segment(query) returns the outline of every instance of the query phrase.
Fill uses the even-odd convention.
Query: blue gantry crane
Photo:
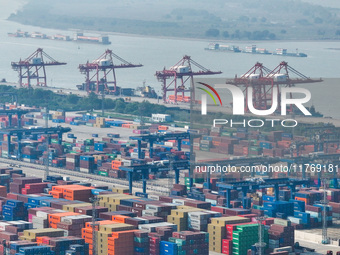
[[[18,128],[21,128],[21,121],[20,121],[22,116],[32,111],[30,110],[17,109],[13,109],[11,110],[0,110],[0,115],[4,115],[8,116],[9,127],[12,127],[12,117],[16,115],[18,118]]]
[[[291,195],[293,199],[295,191],[296,186],[301,185],[310,185],[310,180],[303,180],[287,178],[269,179],[262,179],[254,178],[254,180],[243,181],[227,183],[228,184],[222,183],[218,183],[217,186],[219,189],[219,194],[223,194],[226,198],[226,208],[230,208],[230,197],[231,190],[237,190],[242,191],[243,195],[243,208],[247,209],[247,206],[245,202],[245,198],[247,197],[247,193],[250,191],[267,188],[274,188],[275,199],[278,201],[279,199],[279,187],[290,187],[291,191]]]
[[[164,133],[152,134],[137,136],[131,136],[130,139],[133,140],[137,140],[138,144],[138,158],[141,158],[141,142],[145,142],[149,143],[150,153],[150,157],[154,156],[153,155],[153,146],[155,142],[159,142],[172,140],[176,140],[178,145],[177,146],[178,151],[181,151],[182,140],[186,139],[190,139],[190,136],[195,137],[200,137],[198,136],[200,135],[187,132],[183,132],[179,133]]]
[[[142,165],[126,166],[122,166],[118,168],[121,170],[127,172],[128,176],[129,184],[129,192],[132,193],[132,189],[133,185],[132,183],[133,179],[133,175],[138,173],[142,175],[143,187],[143,193],[146,193],[146,182],[148,178],[149,180],[149,173],[153,173],[156,172],[174,170],[175,172],[175,183],[178,184],[179,182],[179,174],[181,170],[185,170],[189,168],[189,161],[187,160],[181,160],[177,161],[172,161],[174,162],[166,161],[161,162],[163,163],[147,164]]]
[[[58,136],[58,143],[61,144],[62,142],[62,137],[63,133],[67,133],[67,132],[71,131],[71,128],[58,126],[58,127],[45,128],[39,127],[36,128],[34,127],[30,129],[22,128],[16,129],[12,129],[0,130],[0,135],[7,135],[7,144],[9,149],[11,146],[11,137],[15,135],[18,139],[18,150],[17,155],[16,155],[18,159],[21,159],[21,140],[22,140],[24,136],[35,135],[35,136],[40,135],[46,135],[57,134]],[[9,159],[10,158],[10,154],[8,154]],[[50,136],[48,136],[49,138],[50,140]]]
[[[267,166],[271,164],[275,164],[281,161],[280,160],[280,159],[276,157],[258,157],[254,158],[249,158],[227,159],[223,159],[215,161],[201,162],[196,162],[195,167],[203,167],[206,169],[207,177],[206,184],[207,182],[206,188],[210,189],[210,174],[209,167],[213,167],[218,165],[222,167],[223,166],[237,167],[242,166],[248,166],[251,168],[252,166],[263,165]],[[251,177],[255,176],[255,172],[251,170]],[[221,172],[221,180],[219,181],[223,182],[223,172]]]
[[[314,169],[318,177],[317,187],[321,187],[322,173],[329,172],[333,175],[333,182],[334,188],[338,188],[338,167],[337,167],[340,163],[340,154],[323,154],[313,153],[306,156],[301,156],[297,157],[285,158],[279,160],[283,162],[287,162],[288,168],[291,169],[291,165],[293,164],[297,165],[296,169],[302,173],[302,179],[306,179],[306,172],[308,165],[318,165],[320,169]],[[331,169],[330,166],[334,166],[333,171],[327,171]],[[288,176],[290,173],[288,171]]]

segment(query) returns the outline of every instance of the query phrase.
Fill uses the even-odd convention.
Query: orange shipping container
[[[7,188],[4,186],[0,186],[0,196],[3,197],[7,197]]]
[[[297,200],[305,202],[306,206],[307,205],[309,204],[309,200],[310,199],[306,198],[295,197],[295,200]]]
[[[103,221],[99,221],[95,223],[99,225],[106,225],[113,224],[117,223],[110,220],[105,220]],[[85,228],[90,229],[92,229],[92,222],[86,222],[85,224]],[[96,228],[97,231],[99,229],[97,225]]]
[[[125,223],[126,218],[130,218],[129,216],[119,215],[113,215],[112,217],[112,221],[119,223]]]
[[[61,221],[61,218],[67,216],[73,216],[80,215],[79,213],[69,212],[62,212],[64,213],[59,213],[49,214],[48,217],[49,223],[55,223],[55,224]]]
[[[53,196],[53,198],[63,198],[63,193],[61,192],[53,191],[49,191],[49,194]]]

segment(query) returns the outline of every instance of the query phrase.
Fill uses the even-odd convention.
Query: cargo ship
[[[299,52],[296,49],[296,53],[293,53],[287,52],[287,49],[279,48],[277,49],[273,52],[268,50],[264,48],[259,48],[255,45],[250,46],[246,46],[243,50],[239,48],[241,47],[232,45],[233,46],[216,43],[210,43],[206,49],[205,47],[205,50],[214,51],[231,52],[242,53],[254,54],[273,55],[285,56],[298,57],[307,57],[307,54]]]
[[[241,51],[238,46],[230,45],[232,46],[228,45],[220,44],[216,43],[213,43],[209,44],[208,48],[204,48],[207,50],[220,51],[228,51],[237,52],[241,52]]]
[[[56,40],[69,41],[79,42],[92,43],[104,44],[105,45],[111,44],[110,40],[109,42],[109,37],[105,35],[97,36],[87,36],[80,32],[75,33],[73,39],[72,37],[68,35],[56,34],[52,36],[49,36],[43,33],[39,32],[35,32],[31,33],[22,31],[20,30],[15,31],[17,32],[12,33],[8,33],[8,36],[13,37],[31,38],[44,39]]]
[[[56,40],[70,41],[72,40],[70,36],[66,35],[57,34],[50,37],[52,38],[49,39]]]
[[[298,52],[294,53],[289,53],[288,54],[287,49],[278,48],[273,54],[274,55],[288,56],[299,57],[307,57],[307,54],[303,53],[299,53],[297,48],[296,51]]]
[[[20,31],[22,30],[17,30],[16,32],[12,33],[8,33],[8,36],[11,37],[29,37],[29,36],[28,32]]]
[[[49,39],[46,34],[44,34],[39,32],[35,32],[29,35],[31,36],[28,36],[32,38],[43,39]]]
[[[246,46],[244,50],[240,51],[243,53],[260,54],[271,55],[272,53],[267,50],[268,49],[262,48],[257,48],[256,45],[251,45],[253,46]]]
[[[97,36],[99,37],[91,36],[85,36],[83,33],[77,32],[75,35],[73,40],[79,42],[97,43],[104,44],[106,45],[111,44],[111,43],[108,36]]]

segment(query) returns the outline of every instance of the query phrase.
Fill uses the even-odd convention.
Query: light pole
[[[97,254],[97,246],[96,231],[96,227],[100,225],[98,224],[96,224],[96,220],[97,214],[96,206],[98,203],[100,199],[96,196],[95,195],[89,199],[92,204],[92,242],[93,250],[92,254],[95,255]]]
[[[260,255],[264,254],[264,248],[266,245],[265,241],[264,243],[263,240],[263,221],[265,221],[266,217],[267,216],[260,216],[256,218],[259,223],[258,232],[258,242],[254,245],[257,247],[258,255]]]
[[[46,147],[47,155],[45,167],[45,181],[47,178],[48,175],[49,177],[49,138],[50,138],[49,134],[46,134]],[[49,114],[49,110],[47,106],[46,108],[45,123],[45,127],[47,130],[48,126]]]

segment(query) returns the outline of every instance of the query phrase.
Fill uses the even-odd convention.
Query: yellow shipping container
[[[225,217],[211,218],[211,224],[216,225],[221,225],[225,226],[227,224],[231,224],[244,223],[252,221],[248,218],[237,216],[231,216],[229,217]]]
[[[101,232],[110,233],[120,231],[122,231],[136,229],[136,227],[132,225],[123,223],[113,223],[115,224],[101,225],[99,227],[99,231]]]
[[[24,232],[23,236],[30,238],[34,238],[42,236],[56,237],[60,237],[64,236],[65,232],[64,230],[51,228],[48,228],[44,229],[36,229],[24,230]]]
[[[92,204],[90,203],[79,203],[75,204],[63,205],[63,209],[62,210],[70,212],[75,212],[75,208],[83,207],[92,206]]]

